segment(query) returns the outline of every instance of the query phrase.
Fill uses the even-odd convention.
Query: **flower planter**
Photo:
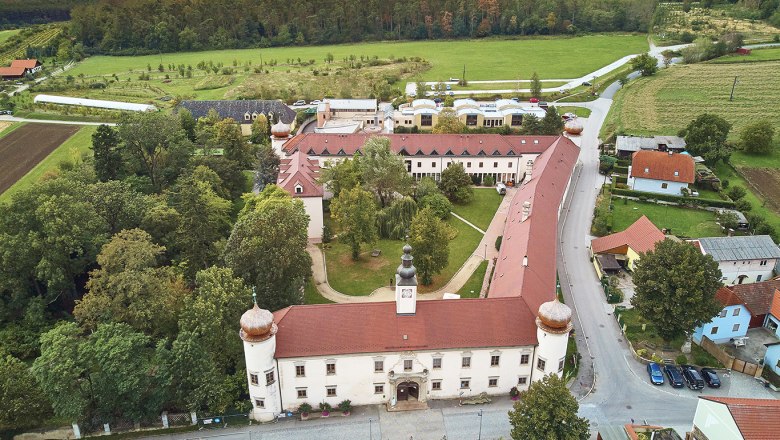
[[[516,401],[519,400],[519,396],[512,396],[511,399],[512,401]]]
[[[343,412],[342,413],[343,416],[348,416],[350,415],[350,411],[345,411]]]
[[[321,413],[321,417],[325,418],[330,416],[328,411],[324,411]]]
[[[301,420],[308,420],[309,418],[309,413],[301,413],[300,416],[301,416]]]

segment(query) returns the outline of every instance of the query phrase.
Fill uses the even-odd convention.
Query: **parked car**
[[[440,104],[442,101],[442,99],[437,97],[437,98],[434,99],[434,101],[436,104]]]
[[[450,84],[446,84],[446,90],[451,90],[451,86]]]
[[[507,189],[505,184],[500,182],[496,185],[496,187],[497,193],[500,195],[505,195]]]
[[[655,385],[664,385],[664,377],[661,368],[658,364],[654,362],[650,362],[647,366],[647,371],[650,377],[651,382]]]
[[[454,96],[455,95],[454,92],[450,91],[449,94],[449,96]]]
[[[539,101],[538,106],[541,108],[546,110],[548,107],[548,103],[545,101]]]
[[[708,386],[712,388],[720,388],[721,382],[717,374],[713,369],[709,368],[701,368],[701,375],[703,379]]]
[[[683,376],[687,385],[689,389],[694,390],[700,390],[704,388],[704,381],[699,373],[694,366],[687,365],[682,365]]]
[[[519,102],[520,101],[518,97],[512,97],[511,100],[515,102]]]
[[[583,86],[589,87],[592,86],[592,83],[591,83],[587,81],[586,81],[582,83],[582,87]]]
[[[296,100],[298,101],[294,102],[293,106],[301,106],[306,105],[306,104],[305,100]]]
[[[21,81],[16,81],[14,84],[18,86],[24,85],[25,84]]]
[[[12,115],[12,111],[10,110],[0,110],[0,115]]]
[[[674,365],[670,364],[666,364],[663,368],[669,380],[670,385],[675,388],[680,388],[685,387],[682,373],[678,367]]]
[[[314,100],[310,102],[310,105],[317,105],[321,103],[321,100]]]

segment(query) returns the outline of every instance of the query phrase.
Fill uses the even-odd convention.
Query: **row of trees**
[[[451,202],[466,203],[472,196],[471,180],[460,163],[443,170],[439,185],[432,178],[424,178],[415,185],[408,173],[402,157],[392,152],[387,138],[377,137],[368,140],[361,150],[361,154],[323,169],[322,181],[335,195],[330,206],[331,213],[339,228],[339,240],[349,245],[353,260],[359,259],[361,245],[374,242],[379,238],[402,239],[407,238],[414,249],[415,263],[423,285],[431,285],[433,276],[447,266],[449,254],[448,243],[455,235],[455,231],[445,223],[452,208]]]
[[[525,0],[402,0],[358,2],[354,0],[331,2],[300,0],[285,2],[277,0],[220,0],[207,3],[166,0],[133,0],[123,1],[99,0],[94,3],[78,6],[71,11],[73,36],[91,51],[106,53],[146,52],[211,49],[239,47],[339,43],[365,40],[462,38],[495,35],[522,35],[572,33],[579,31],[644,31],[648,28],[656,3],[642,0],[612,0],[600,2],[543,1]]]
[[[264,165],[256,175],[267,183],[274,164],[265,159],[269,147],[250,144],[242,137],[237,124],[211,115],[196,121],[186,111],[174,116],[158,113],[126,115],[116,128],[100,126],[93,136],[94,157],[61,164],[60,169],[0,205],[0,405],[0,429],[21,428],[54,415],[92,425],[123,418],[138,420],[158,415],[162,411],[247,409],[243,352],[235,331],[241,314],[251,305],[250,286],[257,290],[259,306],[273,310],[302,302],[304,285],[311,274],[311,260],[305,250],[308,219],[302,204],[275,185],[267,185],[260,194],[243,196],[249,185],[243,171]],[[13,392],[20,384],[30,384],[25,393]],[[213,154],[218,146],[224,154]]]

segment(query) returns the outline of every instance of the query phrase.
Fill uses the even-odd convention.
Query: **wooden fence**
[[[701,347],[715,358],[728,369],[756,377],[761,377],[763,370],[763,366],[736,358],[730,355],[711,340],[705,335],[704,335],[700,344]]]

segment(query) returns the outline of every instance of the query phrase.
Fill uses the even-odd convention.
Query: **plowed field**
[[[4,192],[71,136],[78,131],[80,127],[71,125],[29,123],[15,130],[6,136],[0,139],[0,193]]]

